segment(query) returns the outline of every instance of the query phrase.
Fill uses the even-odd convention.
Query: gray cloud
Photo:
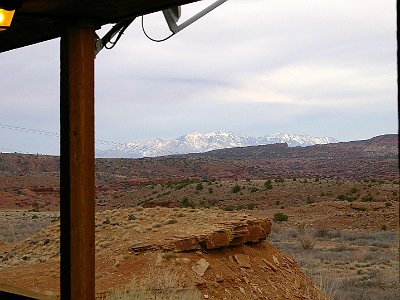
[[[112,51],[102,51],[96,59],[96,133],[98,138],[120,142],[124,142],[151,137],[173,137],[191,130],[210,130],[225,129],[249,135],[259,135],[276,132],[303,133],[318,135],[329,135],[344,140],[367,138],[377,134],[390,133],[397,131],[396,2],[391,0],[335,1],[328,2],[317,0],[301,1],[229,0],[228,2],[168,41],[159,44],[148,41],[141,32],[139,19],[135,21]],[[58,132],[59,40],[0,54],[1,67],[9,74],[1,83],[0,96],[1,108],[0,117],[3,123]],[[6,147],[35,152],[58,150],[54,138],[46,137],[39,143],[27,142],[36,138],[19,132],[12,138],[11,132],[0,128],[0,137]],[[149,34],[158,39],[170,34],[161,13],[145,16],[145,26]],[[183,7],[183,14],[190,15],[212,0]]]

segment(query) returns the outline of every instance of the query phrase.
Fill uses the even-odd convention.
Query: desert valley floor
[[[98,299],[399,299],[399,255],[398,240],[399,218],[399,192],[397,135],[362,142],[343,143],[302,148],[297,151],[280,146],[254,147],[216,151],[209,154],[138,159],[106,159],[97,161],[96,232],[96,290]],[[0,154],[0,284],[11,285],[53,296],[59,295],[59,191],[58,158],[36,155]]]

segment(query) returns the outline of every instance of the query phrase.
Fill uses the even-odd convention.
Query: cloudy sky
[[[230,0],[199,21],[165,42],[156,44],[147,39],[141,30],[140,20],[136,19],[113,50],[103,50],[96,58],[96,139],[121,143],[144,140],[152,137],[171,138],[193,131],[226,130],[246,135],[261,136],[278,132],[330,136],[342,141],[365,139],[378,135],[397,132],[396,0]],[[0,82],[0,151],[12,151],[57,154],[59,146],[58,135],[32,133],[28,130],[17,130],[12,126],[54,133],[59,132],[59,39],[0,54],[0,62],[3,76]],[[163,38],[170,33],[161,13],[145,16],[144,23],[147,33],[154,38]],[[189,17],[213,1],[204,1],[182,7],[182,19]],[[109,147],[98,143],[97,148],[103,149]],[[104,27],[98,34],[102,35],[108,30]]]

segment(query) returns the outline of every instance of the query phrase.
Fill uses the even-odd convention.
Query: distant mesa
[[[117,182],[129,186],[134,186],[149,183],[161,183],[172,180],[179,180],[187,178],[211,178],[227,180],[236,179],[258,179],[282,177],[287,178],[313,178],[317,177],[344,178],[353,180],[398,178],[398,134],[387,134],[365,140],[314,145],[303,147],[289,147],[288,143],[282,143],[252,146],[234,147],[230,145],[225,148],[213,150],[201,153],[196,153],[139,159],[100,158],[96,160],[96,171],[99,182],[104,181]],[[0,153],[0,174],[28,175],[39,174],[50,175],[58,185],[59,157],[48,156]],[[190,140],[184,136],[174,142],[180,142],[188,147],[189,140],[192,144],[201,145],[200,138],[204,139],[204,134],[193,133]],[[58,191],[45,191],[41,189],[32,190],[33,192],[58,194]],[[211,136],[209,140],[214,141],[216,134]],[[196,151],[211,149],[205,148]]]
[[[337,143],[337,139],[330,137],[318,137],[307,135],[302,135],[279,133],[257,137],[246,136],[226,131],[213,131],[205,133],[194,131],[187,134],[171,140],[165,140],[158,138],[153,139],[142,142],[132,142],[119,145],[111,149],[105,150],[96,150],[96,157],[103,158],[131,158],[154,157],[170,155],[196,153],[202,153],[219,149],[264,145],[281,143],[285,143],[290,147],[295,147],[299,146],[303,147],[321,144]]]

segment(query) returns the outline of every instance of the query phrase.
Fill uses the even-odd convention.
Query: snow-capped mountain
[[[316,137],[308,135],[285,134],[283,133],[276,133],[276,134],[264,136],[261,140],[261,144],[260,145],[264,144],[287,143],[289,147],[303,146],[301,147],[309,146],[317,144],[322,144],[335,143],[339,142],[337,140],[331,137]]]
[[[166,140],[158,138],[152,139],[141,143],[137,142],[133,142],[119,145],[112,149],[106,150],[100,150],[96,151],[96,156],[99,157],[131,158],[152,157],[177,154],[200,153],[218,149],[250,146],[281,143],[287,143],[289,147],[302,146],[308,146],[318,144],[337,143],[336,139],[329,137],[317,137],[306,135],[284,134],[278,133],[261,137],[253,137],[241,135],[225,131],[215,131],[203,133],[195,131],[174,139]]]

